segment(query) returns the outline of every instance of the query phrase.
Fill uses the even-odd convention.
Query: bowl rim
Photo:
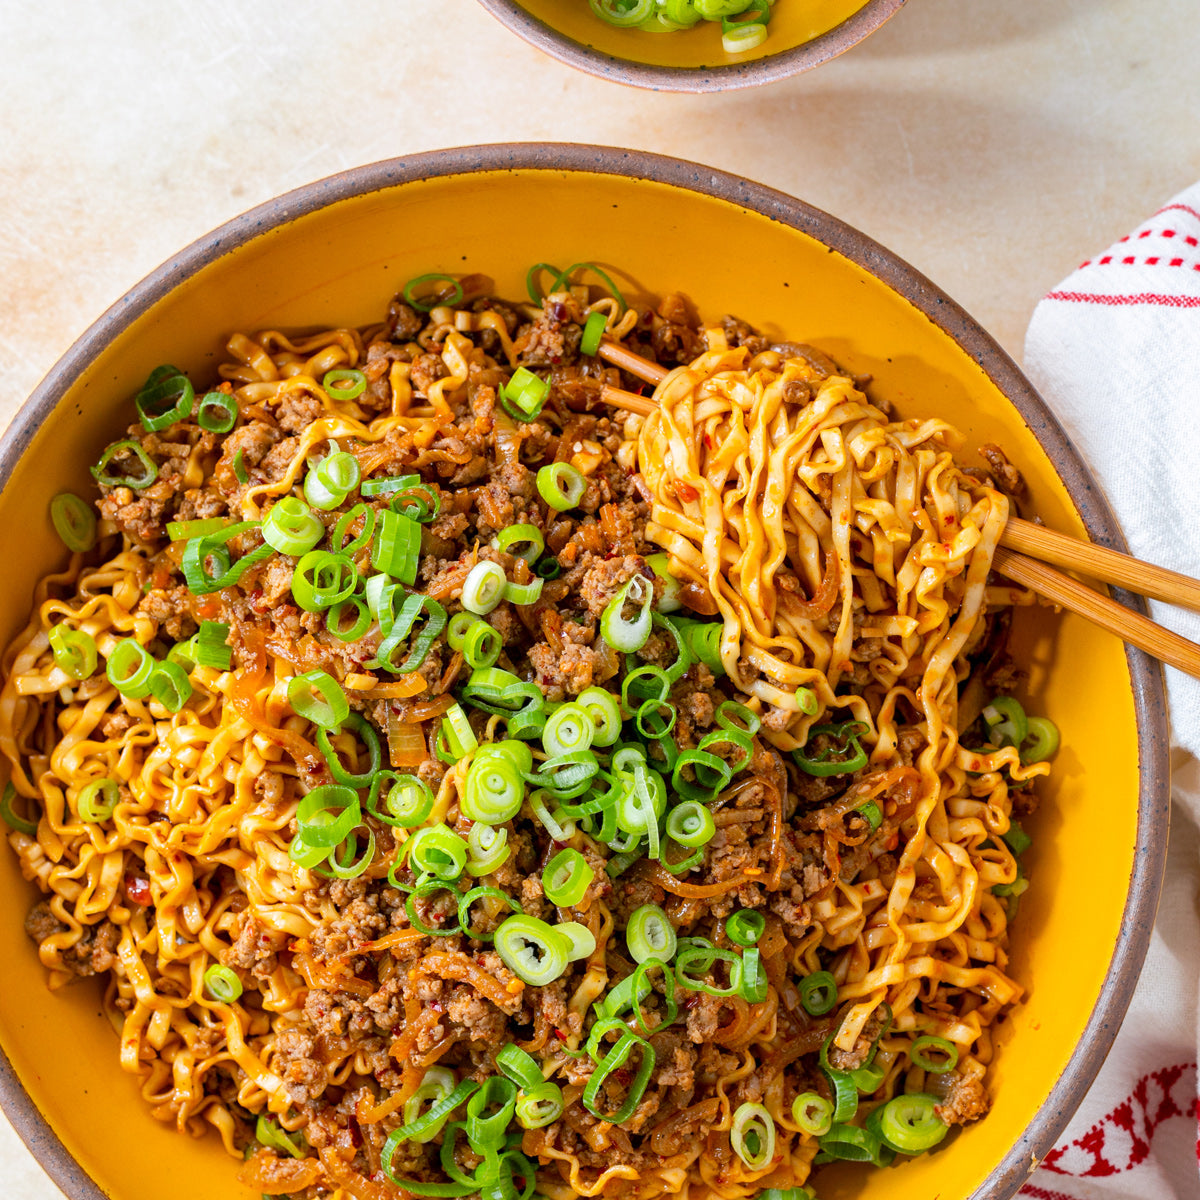
[[[917,270],[867,236],[825,212],[777,190],[701,164],[642,151],[574,143],[496,143],[429,151],[349,169],[289,191],[233,218],[178,252],[130,289],[81,334],[31,394],[0,438],[0,490],[7,486],[15,466],[42,424],[99,351],[184,280],[262,235],[340,201],[435,178],[484,172],[542,171],[620,176],[674,186],[743,207],[815,238],[895,290],[963,348],[1019,412],[1051,460],[1093,541],[1126,552],[1126,542],[1106,499],[1053,414],[1004,349],[958,305]],[[1131,999],[1149,945],[1165,868],[1170,800],[1169,745],[1166,696],[1161,665],[1146,653],[1125,647],[1136,716],[1139,761],[1138,820],[1132,870],[1119,935],[1094,1008],[1065,1069],[1025,1130],[969,1200],[1004,1200],[1014,1194],[1056,1142],[1104,1063]],[[38,1163],[70,1200],[109,1200],[70,1153],[0,1050],[0,1107]],[[1145,614],[1144,599],[1114,588],[1115,597]]]
[[[698,93],[732,90],[771,83],[816,67],[846,51],[876,30],[905,5],[908,0],[869,0],[835,27],[798,46],[745,62],[706,67],[672,67],[643,63],[610,54],[580,42],[553,28],[523,7],[519,0],[479,0],[480,4],[507,28],[530,44],[567,65],[609,81],[653,90]]]

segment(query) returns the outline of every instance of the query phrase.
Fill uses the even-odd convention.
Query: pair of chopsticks
[[[1200,581],[1101,546],[1084,542],[1017,517],[1010,517],[1000,540],[1001,544],[993,559],[993,569],[1013,581],[1074,612],[1160,660],[1200,679],[1200,647],[1054,567],[1061,567],[1137,593],[1200,612]],[[613,342],[603,341],[597,355],[649,384],[657,385],[668,374],[666,369]],[[652,399],[606,385],[601,398],[610,405],[645,416],[656,410]]]

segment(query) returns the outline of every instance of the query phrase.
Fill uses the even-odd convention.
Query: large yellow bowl
[[[766,41],[754,49],[729,55],[723,48],[721,22],[702,21],[690,29],[663,34],[615,27],[595,16],[586,0],[479,0],[501,22],[535,46],[567,64],[609,80],[657,90],[696,92],[729,90],[774,81],[810,69],[838,55],[866,37],[902,7],[906,0],[774,0]]]
[[[87,466],[129,420],[131,394],[154,366],[170,360],[202,380],[213,370],[229,331],[372,322],[407,278],[428,271],[489,273],[502,294],[519,296],[529,263],[592,260],[605,264],[636,295],[682,289],[710,317],[732,312],[775,333],[815,342],[909,414],[939,414],[963,428],[971,444],[1000,441],[1029,481],[1035,510],[1053,527],[1120,547],[1123,541],[1102,498],[1051,415],[998,346],[934,286],[873,242],[819,211],[765,188],[693,164],[610,149],[528,145],[458,149],[376,164],[305,187],[240,217],[187,249],[133,289],[86,333],[39,387],[0,444],[0,560],[8,564],[0,602],[0,634],[6,641],[25,620],[34,582],[64,558],[46,513],[52,495],[87,482]],[[867,1200],[1004,1200],[1051,1145],[1096,1074],[1123,1015],[1148,943],[1164,863],[1168,801],[1164,694],[1157,665],[1076,618],[1027,609],[1018,614],[1021,659],[1030,668],[1029,700],[1060,725],[1064,744],[1031,831],[1035,840],[1028,858],[1032,880],[1014,934],[1012,973],[1029,988],[1027,1000],[1001,1028],[992,1072],[993,1112],[934,1153],[882,1172],[845,1169],[821,1183],[822,1200],[854,1196]],[[118,1043],[91,983],[51,995],[20,921],[33,896],[6,850],[0,856],[0,959],[6,966],[0,997],[0,1098],[10,1118],[53,1178],[73,1200],[143,1200],[169,1191],[174,1200],[258,1200],[234,1181],[236,1166],[213,1139],[196,1142],[153,1120],[117,1061]]]

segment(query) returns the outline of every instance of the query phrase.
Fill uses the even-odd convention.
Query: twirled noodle
[[[0,663],[0,746],[27,817],[9,837],[25,875],[46,897],[27,922],[53,989],[88,973],[105,976],[104,1009],[120,1034],[119,1056],[156,1117],[194,1136],[214,1127],[231,1155],[255,1148],[255,1117],[307,1138],[296,1161],[258,1145],[242,1177],[261,1192],[383,1200],[396,1194],[381,1172],[382,1144],[433,1065],[486,1078],[500,1043],[511,1039],[563,1088],[563,1118],[522,1135],[543,1195],[736,1200],[805,1183],[820,1146],[793,1118],[792,1100],[820,1082],[818,1051],[847,1066],[874,1044],[885,1075],[875,1098],[939,1084],[908,1057],[914,1038],[935,1033],[958,1049],[958,1067],[943,1083],[950,1121],[979,1115],[993,1022],[1022,992],[1006,973],[1007,907],[991,890],[1019,877],[1007,843],[1014,795],[1048,767],[1023,764],[1016,748],[960,745],[981,698],[958,707],[999,609],[1025,598],[987,583],[992,553],[1009,511],[1006,495],[953,460],[960,438],[941,420],[891,420],[846,378],[797,348],[730,345],[722,329],[700,330],[678,296],[643,312],[573,287],[533,309],[493,302],[435,305],[423,321],[397,299],[384,325],[299,336],[234,334],[218,386],[237,405],[238,429],[221,438],[187,419],[160,433],[131,429],[162,474],[146,492],[105,485],[98,548],[39,584],[31,617]],[[291,561],[270,560],[233,587],[198,596],[179,585],[182,544],[165,536],[169,518],[259,521],[335,442],[356,456],[363,478],[417,472],[447,499],[445,518],[426,527],[425,594],[458,608],[464,578],[482,557],[527,580],[528,567],[489,546],[490,536],[520,519],[537,525],[564,573],[537,604],[500,606],[507,664],[556,700],[621,680],[622,658],[598,637],[599,609],[646,565],[651,540],[669,551],[672,573],[716,602],[725,683],[695,663],[671,691],[679,747],[697,744],[721,699],[739,697],[763,720],[750,769],[711,799],[715,836],[690,875],[649,859],[611,882],[604,869],[576,907],[562,910],[596,945],[555,987],[527,987],[482,940],[419,930],[395,886],[411,833],[364,817],[378,852],[360,881],[328,883],[292,858],[299,800],[329,777],[316,726],[290,706],[288,680],[316,666],[331,671],[398,755],[412,726],[423,750],[402,762],[435,785],[429,824],[469,829],[461,804],[467,763],[438,764],[433,741],[463,671],[463,656],[439,649],[418,672],[384,679],[366,669],[381,630],[345,646],[290,604]],[[648,1099],[626,1125],[597,1121],[582,1102],[592,1063],[581,1053],[596,1006],[634,969],[622,932],[637,903],[660,904],[679,932],[717,939],[736,906],[762,911],[763,999],[693,993],[680,1027],[654,1035],[662,1064]],[[190,699],[177,710],[119,693],[101,669],[79,680],[58,665],[49,641],[55,627],[89,635],[103,660],[130,638],[159,655],[206,619],[230,623],[234,667],[193,666]],[[574,350],[588,313],[601,313],[610,338],[681,363],[658,389],[659,410],[640,427],[599,406],[599,385],[622,377]],[[864,725],[869,764],[818,788],[786,754],[810,746],[822,721],[841,710]],[[542,863],[556,845],[527,809],[505,827],[516,854],[485,878],[538,910]],[[563,354],[544,416],[520,427],[496,408],[498,390],[518,364]],[[581,517],[538,506],[527,465],[571,462],[589,481]],[[736,1109],[760,1101],[776,1126],[777,1155],[751,1168],[729,1149]],[[819,969],[837,980],[838,1019],[807,1015],[797,987]],[[110,816],[81,816],[80,795],[99,780],[116,781],[118,797]],[[603,867],[609,848],[579,821],[558,841]],[[212,963],[232,964],[245,991],[223,1002],[204,983]],[[366,392],[336,399],[322,382],[333,369],[363,369]],[[477,712],[474,732],[484,743],[502,739],[505,716]],[[357,771],[355,739],[339,732],[333,743]],[[503,910],[490,900],[484,928],[495,928]],[[875,805],[878,831],[860,815]]]

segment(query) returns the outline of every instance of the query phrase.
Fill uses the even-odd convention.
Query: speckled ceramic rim
[[[0,488],[4,487],[35,432],[97,353],[186,278],[265,233],[342,200],[430,178],[489,171],[536,170],[596,173],[646,179],[724,200],[794,228],[831,247],[891,287],[959,343],[1015,406],[1055,465],[1093,540],[1124,551],[1125,541],[1106,502],[1053,415],[1002,348],[957,305],[919,273],[872,240],[829,215],[780,192],[691,162],[620,149],[564,144],[511,144],[456,148],[375,163],[320,180],[261,205],[192,244],[139,283],[80,337],[29,398],[0,442]],[[1148,655],[1129,649],[1127,657],[1137,718],[1140,774],[1137,844],[1120,934],[1095,1009],[1065,1071],[1021,1137],[970,1200],[1008,1200],[1026,1180],[1031,1166],[1049,1152],[1099,1071],[1129,1005],[1149,943],[1165,866],[1169,809],[1169,773],[1167,711],[1161,668]],[[77,1164],[25,1090],[6,1058],[0,1053],[0,1105],[34,1156],[70,1200],[105,1200],[104,1194]],[[1141,599],[1117,591],[1121,601],[1145,612]]]
[[[500,22],[535,47],[573,67],[614,82],[660,91],[705,92],[731,90],[769,83],[806,71],[834,58],[868,36],[899,10],[908,0],[867,0],[863,7],[834,28],[801,45],[747,62],[700,68],[657,66],[614,56],[566,36],[530,13],[516,0],[479,0]]]

